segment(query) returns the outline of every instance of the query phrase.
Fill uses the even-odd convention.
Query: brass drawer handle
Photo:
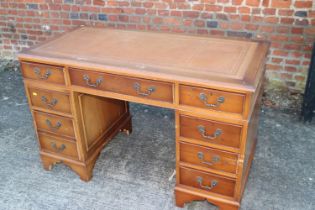
[[[210,161],[205,161],[204,157],[204,153],[202,152],[198,152],[197,155],[201,162],[202,163],[207,165],[211,165],[210,166],[220,161],[220,157],[216,155],[211,158],[213,159],[209,162]]]
[[[206,130],[205,126],[200,125],[198,126],[197,127],[197,128],[199,132],[202,136],[203,137],[207,139],[211,139],[212,140],[218,137],[223,133],[221,129],[215,129],[217,130],[213,133],[215,134],[209,135],[206,134]]]
[[[198,183],[200,188],[208,190],[212,190],[214,187],[218,185],[218,181],[217,180],[213,180],[211,181],[211,185],[209,186],[203,185],[203,178],[201,177],[197,177],[197,183]]]
[[[217,98],[217,102],[214,104],[209,104],[208,101],[208,96],[204,93],[200,93],[199,98],[207,107],[218,107],[222,104],[224,103],[225,99],[223,96],[221,96]]]
[[[88,75],[86,74],[84,75],[83,76],[83,80],[85,80],[86,84],[87,85],[91,87],[97,88],[95,87],[97,87],[103,82],[103,78],[101,77],[98,78],[95,83],[92,83]]]
[[[48,108],[53,108],[58,102],[58,100],[54,98],[50,101],[52,102],[48,102],[48,100],[44,95],[43,97],[42,95],[41,100]]]
[[[66,148],[66,145],[63,144],[58,148],[56,144],[57,143],[51,142],[51,146],[54,150],[55,152],[59,153],[63,152]]]
[[[153,86],[149,87],[145,92],[141,92],[141,86],[140,84],[136,82],[135,84],[134,82],[134,88],[136,91],[138,95],[144,96],[148,96],[152,94],[154,91],[155,93],[156,88]]]
[[[51,74],[51,72],[48,68],[45,73],[45,74],[42,75],[40,69],[41,68],[35,67],[33,69],[35,74],[36,74],[38,79],[45,80],[47,80]]]
[[[58,130],[61,126],[62,125],[61,122],[58,121],[54,127],[49,119],[46,119],[46,123],[50,129],[54,130]]]

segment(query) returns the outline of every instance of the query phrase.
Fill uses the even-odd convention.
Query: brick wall
[[[270,81],[271,86],[277,85],[299,91],[303,90],[305,80],[309,64],[312,44],[315,40],[315,0],[180,0],[121,0],[117,1],[111,0],[0,0],[0,58],[15,58],[16,52],[40,42],[51,36],[55,35],[79,25],[92,25],[100,27],[112,27],[124,29],[151,30],[209,35],[244,37],[254,39],[262,39],[271,41],[271,49],[267,64],[267,77]]]

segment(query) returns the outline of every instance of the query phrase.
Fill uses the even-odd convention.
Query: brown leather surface
[[[132,31],[82,27],[20,54],[20,58],[31,56],[36,56],[42,59],[55,60],[55,62],[65,61],[75,63],[88,63],[104,65],[107,68],[117,68],[128,69],[128,73],[133,70],[150,73],[154,75],[161,74],[165,76],[170,75],[174,75],[179,78],[187,78],[206,81],[213,81],[239,85],[248,87],[255,86],[256,76],[263,68],[252,68],[257,59],[260,63],[260,59],[257,58],[266,55],[266,47],[259,48],[262,43],[250,41],[234,40],[172,34]]]

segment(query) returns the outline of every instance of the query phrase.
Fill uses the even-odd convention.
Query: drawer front
[[[231,113],[242,114],[243,112],[244,103],[245,99],[245,95],[209,89],[189,86],[180,85],[179,90],[179,103],[183,105],[187,105],[189,106],[201,108],[209,110],[213,110],[227,112]]]
[[[34,117],[37,127],[39,131],[45,131],[53,133],[70,137],[74,137],[74,133],[73,124],[72,120],[68,118],[55,115],[39,112],[34,112]]]
[[[231,173],[236,174],[237,161],[238,157],[236,154],[224,152],[219,150],[217,150],[210,148],[181,142],[180,145],[180,161],[188,163],[197,165],[208,168]]]
[[[35,88],[29,88],[29,92],[32,106],[37,107],[43,108],[48,110],[52,110],[71,114],[69,95],[62,93],[57,92],[48,90],[44,90]]]
[[[203,142],[217,144],[235,148],[239,148],[240,146],[241,133],[242,129],[240,126],[214,121],[200,119],[188,116],[180,115],[180,136],[187,138],[203,141]]]
[[[71,84],[90,88],[104,90],[127,95],[140,97],[155,100],[173,103],[173,86],[171,83],[155,81],[143,79],[121,76],[104,73],[100,73],[91,71],[87,71],[74,69],[70,69],[69,72],[70,74]]]
[[[235,184],[235,180],[227,178],[209,173],[203,172],[196,170],[188,168],[181,167],[180,170],[180,184],[181,184],[201,189],[210,192],[216,193],[227,196],[232,197],[234,196]]]
[[[44,81],[52,83],[61,84],[65,84],[64,74],[63,69],[62,67],[59,67],[48,65],[34,63],[30,63],[22,62],[21,64],[23,77],[30,79],[32,79]]]
[[[51,152],[56,154],[69,157],[74,159],[78,159],[78,156],[76,144],[74,141],[67,140],[57,137],[45,134],[39,132],[38,134],[40,143],[41,149],[47,152]]]

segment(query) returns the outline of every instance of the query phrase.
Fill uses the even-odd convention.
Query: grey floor
[[[131,109],[133,116],[133,133],[128,137],[120,133],[102,152],[95,166],[93,179],[87,183],[83,182],[68,168],[63,165],[58,165],[49,172],[42,169],[38,153],[38,147],[34,134],[31,117],[25,96],[20,72],[0,72],[0,209],[8,209],[17,210],[22,209],[43,210],[47,209],[56,210],[78,209],[123,210],[167,210],[180,209],[174,207],[173,188],[176,182],[167,180],[174,170],[175,163],[174,158],[174,111],[154,107],[132,104]],[[298,121],[296,116],[273,110],[266,109],[261,113],[260,132],[258,145],[249,179],[243,199],[241,210],[315,210],[315,124],[304,124]],[[183,208],[192,210],[217,209],[206,202],[193,202]]]

